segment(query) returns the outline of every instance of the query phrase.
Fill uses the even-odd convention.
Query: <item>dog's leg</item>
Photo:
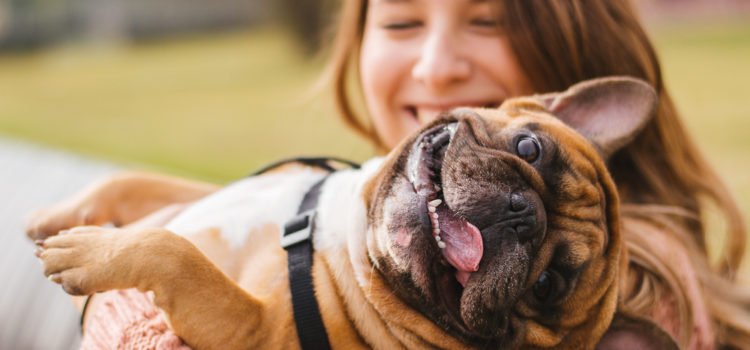
[[[189,345],[203,349],[252,347],[254,341],[260,339],[254,332],[259,326],[262,319],[263,305],[258,299],[248,294],[225,275],[192,244],[184,238],[162,229],[137,229],[129,230],[92,227],[77,227],[67,233],[46,239],[37,254],[43,262],[45,275],[54,282],[61,284],[65,291],[74,295],[86,295],[105,290],[135,288],[144,291],[154,291],[155,304],[165,312],[175,332]]]
[[[109,177],[93,184],[70,199],[50,208],[37,211],[30,216],[26,226],[27,235],[34,240],[44,239],[68,228],[85,225],[100,225],[108,223],[120,226],[130,223],[168,205],[191,202],[210,194],[218,188],[214,185],[161,175],[136,172],[126,172]]]
[[[136,221],[127,225],[126,228],[129,230],[141,228],[147,228],[162,227],[182,211],[189,204],[173,204],[167,206]],[[84,305],[88,302],[89,304],[89,310],[96,307],[97,301],[93,300],[93,295],[88,296],[71,296],[74,306],[79,312],[83,312]],[[87,322],[86,318],[92,313],[88,312],[84,316],[83,323]]]

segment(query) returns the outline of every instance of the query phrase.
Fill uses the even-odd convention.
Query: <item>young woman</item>
[[[745,225],[736,203],[687,135],[662,80],[660,67],[654,49],[638,21],[635,9],[628,1],[424,0],[344,0],[329,68],[339,111],[345,122],[383,152],[389,150],[415,129],[433,119],[442,110],[458,106],[496,106],[514,95],[560,91],[581,80],[612,75],[628,75],[648,81],[657,89],[660,99],[657,115],[637,139],[612,157],[608,164],[621,192],[626,239],[630,253],[627,279],[622,281],[621,302],[634,312],[651,318],[666,328],[684,348],[712,348],[726,345],[741,348],[750,346],[750,295],[736,284],[735,277],[745,250]],[[113,197],[86,196],[98,222],[116,221],[124,225],[162,205],[190,201],[211,192],[211,187],[150,175],[132,174],[120,176],[98,187],[96,193],[115,193],[121,182],[167,185],[157,205],[120,217],[105,210]],[[125,305],[133,295],[117,296],[110,295],[109,309],[94,302],[88,313],[95,316],[84,336],[84,344],[93,344],[94,339],[120,339],[103,329],[127,329],[123,323],[138,323],[138,316],[109,321],[114,305]],[[712,204],[725,216],[726,232],[706,232],[702,216]],[[78,208],[70,208],[62,215],[57,228],[83,223],[73,218]],[[725,238],[724,250],[717,256],[709,256],[707,241]],[[354,105],[360,94],[366,106]]]

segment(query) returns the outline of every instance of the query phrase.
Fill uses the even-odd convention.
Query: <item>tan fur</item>
[[[456,110],[450,116],[471,132],[456,157],[473,156],[480,160],[505,158],[537,193],[561,200],[545,204],[547,232],[528,268],[528,275],[520,288],[522,297],[509,306],[511,317],[520,323],[511,345],[526,348],[592,349],[601,337],[613,331],[610,325],[619,315],[618,297],[626,254],[620,233],[619,204],[616,189],[596,149],[580,135],[545,112],[543,105],[530,99],[509,100],[498,110]],[[260,223],[247,234],[244,245],[233,247],[216,228],[201,229],[183,238],[164,229],[145,228],[115,229],[86,226],[46,239],[39,254],[48,276],[71,294],[84,295],[104,290],[132,288],[154,292],[156,305],[164,311],[176,333],[190,345],[198,349],[299,348],[290,299],[285,252],[279,245],[279,226]],[[319,232],[323,245],[315,251],[313,276],[316,295],[329,338],[334,348],[436,348],[455,349],[481,347],[479,343],[469,343],[446,327],[440,325],[399,297],[379,264],[379,259],[392,257],[393,246],[387,233],[379,226],[387,213],[372,210],[381,206],[394,179],[399,179],[398,156],[409,149],[411,142],[406,142],[382,163],[377,173],[358,189],[362,196],[351,200],[365,203],[368,219],[367,232]],[[566,165],[556,188],[550,188],[532,166],[498,151],[505,144],[506,132],[523,127],[533,122],[545,136],[564,146]],[[553,258],[579,268],[580,274],[567,296],[555,305],[557,320],[546,319],[525,295]],[[33,236],[48,235],[74,212],[102,198],[88,194],[65,205],[66,210],[40,216],[29,229]],[[127,219],[143,213],[133,212],[134,204],[108,201],[110,208]],[[193,188],[179,199],[193,198],[209,190],[167,180],[173,190]],[[133,191],[135,200],[144,200],[154,188]],[[261,177],[299,170],[296,166],[281,169]],[[143,181],[132,179],[128,186],[143,186]],[[105,185],[90,193],[107,194]],[[568,248],[563,254],[555,249],[563,244]],[[667,346],[670,340],[665,336],[660,345]]]

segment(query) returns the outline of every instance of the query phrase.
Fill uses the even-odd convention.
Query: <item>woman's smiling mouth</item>
[[[458,107],[473,107],[496,108],[502,104],[502,100],[479,100],[475,101],[471,101],[433,104],[426,103],[416,104],[409,104],[402,108],[409,115],[417,121],[421,125],[425,125],[434,120],[442,113]]]

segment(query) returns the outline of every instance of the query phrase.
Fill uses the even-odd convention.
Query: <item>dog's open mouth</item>
[[[441,170],[446,152],[458,127],[458,123],[451,123],[437,126],[423,133],[416,141],[408,158],[407,165],[408,176],[417,194],[426,205],[427,210],[424,214],[428,217],[430,222],[429,233],[434,239],[435,244],[441,251],[441,265],[451,267],[441,268],[436,266],[436,270],[444,270],[448,273],[436,272],[436,281],[439,293],[452,311],[457,311],[460,296],[472,273],[478,270],[483,254],[483,243],[479,229],[458,215],[451,209],[442,196]]]

